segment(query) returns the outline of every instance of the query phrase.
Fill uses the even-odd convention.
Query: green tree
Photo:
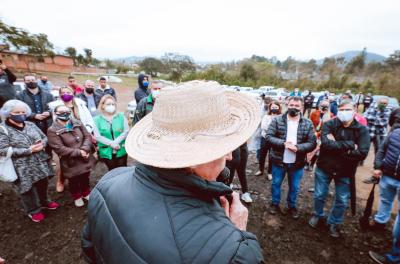
[[[349,74],[353,74],[364,69],[365,65],[367,50],[366,52],[366,48],[364,48],[360,53],[360,54],[355,57],[347,64],[345,68],[345,72]]]
[[[77,50],[73,47],[67,47],[64,51],[66,55],[70,56],[73,60],[74,61],[74,65],[77,65]]]
[[[151,75],[153,77],[157,76],[158,73],[161,73],[165,71],[165,67],[162,61],[156,58],[151,57],[147,57],[140,62],[140,66],[146,73]]]
[[[165,54],[161,59],[166,68],[166,72],[170,74],[170,78],[175,81],[179,81],[181,80],[184,73],[191,72],[196,70],[196,66],[192,58],[186,55],[184,55],[177,53],[165,53]]]
[[[400,50],[396,50],[392,55],[391,53],[387,59],[386,59],[385,63],[391,67],[391,68],[395,68],[400,67]]]
[[[244,79],[245,81],[252,80],[256,80],[256,71],[254,67],[250,64],[248,63],[244,63],[246,64],[243,64],[240,70],[240,77]]]
[[[93,60],[93,56],[92,58],[93,53],[91,49],[85,48],[83,50],[85,54],[85,64],[86,66],[90,64],[92,64]]]

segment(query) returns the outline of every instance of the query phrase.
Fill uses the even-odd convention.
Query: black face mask
[[[42,80],[42,81],[45,85],[47,82],[47,80]]]
[[[57,114],[57,119],[63,121],[69,121],[70,119],[70,113],[64,113],[62,114]]]
[[[298,116],[300,114],[300,110],[296,108],[289,108],[288,110],[288,114],[292,117]]]
[[[85,91],[89,94],[93,94],[94,92],[94,88],[85,88]]]
[[[27,84],[26,82],[26,87],[30,89],[34,89],[37,88],[37,83],[35,82],[28,82]]]
[[[272,108],[274,109],[270,109],[271,114],[277,114],[279,111],[279,109]]]

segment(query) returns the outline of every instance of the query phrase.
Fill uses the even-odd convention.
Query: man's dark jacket
[[[324,123],[321,135],[321,145],[319,158],[317,162],[317,166],[324,171],[336,177],[345,177],[349,178],[354,177],[355,171],[359,162],[363,160],[367,157],[370,147],[370,139],[368,129],[354,120],[349,127],[344,127],[338,118],[335,118]],[[335,140],[328,139],[329,133],[334,136]],[[357,144],[357,150],[355,147]]]
[[[312,108],[313,103],[315,96],[310,93],[304,97],[304,108],[309,109],[307,108]]]
[[[93,97],[95,102],[96,109],[97,108],[102,96],[98,95],[100,94],[93,93]],[[82,93],[78,94],[77,97],[83,100],[86,104],[88,107],[88,101],[87,97],[83,91]]]
[[[34,112],[35,107],[34,100],[31,93],[26,89],[18,94],[17,95],[17,99],[22,101],[26,103],[31,109],[32,113],[29,117],[28,115],[28,120],[36,124],[37,124],[41,121],[34,118],[34,117],[37,113]],[[41,104],[42,112],[51,112],[48,104],[53,101],[54,101],[54,98],[51,93],[49,93],[38,88],[41,96]],[[45,122],[47,126],[45,130],[50,127],[52,123],[52,119],[51,115],[44,120],[41,122]],[[42,132],[46,133],[46,130]]]
[[[256,237],[250,233],[237,229],[227,217],[219,203],[219,197],[231,193],[231,189],[222,183],[207,181],[182,169],[170,170],[156,168],[139,164],[135,167],[114,169],[105,175],[92,191],[88,211],[88,222],[84,228],[82,236],[82,244],[85,260],[89,263],[226,263],[259,263],[263,261],[262,253]]]
[[[400,125],[396,123],[394,130],[388,135],[383,143],[380,147],[376,155],[374,165],[374,169],[382,170],[383,175],[391,177],[400,180]]]
[[[141,119],[152,111],[154,106],[154,100],[151,95],[150,95],[140,100],[140,101],[136,108],[135,113],[133,119],[133,124],[134,124],[138,123]]]
[[[138,87],[134,93],[136,102],[138,104],[140,101],[141,100],[149,95],[150,92],[149,91],[143,84],[143,81],[146,76],[147,75],[141,74],[139,74],[138,79]]]
[[[277,117],[272,120],[267,131],[266,138],[267,143],[270,144],[271,148],[270,152],[272,163],[278,166],[283,166],[283,158],[287,133],[287,113]],[[296,160],[293,167],[299,168],[304,166],[306,162],[306,154],[310,152],[315,149],[317,145],[316,138],[313,126],[310,120],[300,117],[297,133],[297,145]]]
[[[17,79],[15,75],[7,68],[6,68],[0,76],[0,107],[2,107],[4,103],[8,101],[8,100],[15,99],[16,95],[16,92],[14,87],[13,84],[16,80]]]

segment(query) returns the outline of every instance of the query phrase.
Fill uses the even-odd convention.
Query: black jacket
[[[4,69],[2,74],[0,76],[0,84],[4,84],[2,83],[13,85],[17,78],[7,67],[6,69]]]
[[[96,88],[94,94],[101,99],[104,95],[108,94],[112,96],[116,99],[117,99],[116,93],[114,89],[115,88],[113,88],[109,86],[106,86],[108,87],[104,90],[99,87]]]
[[[154,100],[152,97],[148,96],[140,100],[140,101],[136,108],[133,120],[133,124],[134,124],[138,123],[141,119],[151,112],[152,112],[154,105]]]
[[[314,95],[310,94],[309,94],[305,96],[304,99],[304,107],[307,108],[311,108],[313,104],[314,98],[315,98]]]
[[[28,115],[28,120],[36,124],[45,134],[47,133],[47,129],[52,125],[52,117],[51,115],[44,120],[40,121],[41,120],[37,120],[33,117],[37,114],[34,111],[35,107],[33,97],[32,99],[32,94],[27,90],[29,89],[25,89],[16,96],[17,99],[22,101],[26,103],[31,109],[32,113],[29,117]],[[41,104],[42,112],[51,112],[48,104],[53,101],[54,101],[54,98],[52,94],[44,91],[39,88],[38,88],[40,92],[41,98]],[[45,126],[43,127],[39,125],[40,122],[44,122]]]
[[[222,183],[207,181],[182,169],[170,170],[156,168],[138,164],[137,167],[126,167],[114,169],[105,175],[92,191],[88,211],[88,222],[84,228],[82,236],[82,244],[85,260],[89,263],[234,263],[259,263],[263,261],[262,253],[256,237],[250,233],[237,229],[226,216],[219,202],[219,197],[231,193],[231,189]]]
[[[363,160],[367,157],[370,147],[370,139],[368,129],[354,120],[349,127],[344,127],[338,118],[335,118],[324,123],[321,135],[321,145],[319,158],[317,162],[317,166],[324,171],[336,177],[353,177],[359,162]],[[334,136],[335,140],[328,139],[329,133]],[[357,149],[355,149],[355,145],[357,145]]]
[[[138,87],[135,92],[135,99],[137,104],[144,98],[148,96],[150,92],[149,92],[148,88],[143,86],[143,81],[146,76],[147,75],[141,74],[139,74],[138,79]]]
[[[287,128],[287,113],[277,117],[272,120],[267,131],[266,138],[267,143],[271,145],[271,152],[270,152],[272,163],[279,166],[283,166],[283,157],[285,148],[284,143],[286,142]],[[305,166],[306,160],[306,154],[310,152],[315,149],[317,145],[316,138],[313,126],[311,121],[302,117],[299,119],[299,124],[297,132],[297,145],[296,160],[294,166],[298,168]]]
[[[381,145],[375,157],[374,168],[382,170],[383,175],[391,177],[400,180],[400,126],[397,125],[393,131],[389,134]]]

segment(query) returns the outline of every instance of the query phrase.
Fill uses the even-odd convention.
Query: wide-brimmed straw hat
[[[220,158],[234,150],[248,140],[254,132],[260,122],[260,107],[255,98],[235,91],[226,91],[216,82],[192,81],[172,87],[163,88],[155,103],[153,111],[137,123],[131,130],[126,141],[126,148],[128,155],[141,163],[161,168],[183,168],[206,163]]]

